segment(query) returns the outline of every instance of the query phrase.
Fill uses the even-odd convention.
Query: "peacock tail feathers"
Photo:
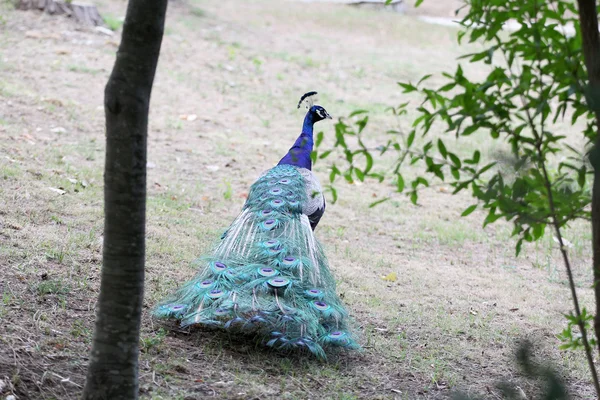
[[[248,198],[240,214],[222,236],[220,242],[211,254],[201,259],[204,270],[181,288],[170,299],[153,310],[156,317],[180,319],[183,327],[198,324],[258,335],[266,345],[278,349],[303,348],[324,359],[324,349],[331,346],[358,348],[348,328],[348,316],[335,291],[335,281],[331,273],[323,250],[314,235],[308,217],[302,210],[310,201],[306,173],[300,168],[289,165],[278,165],[268,171],[252,185]]]

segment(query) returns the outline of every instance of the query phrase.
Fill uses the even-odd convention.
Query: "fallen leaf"
[[[32,38],[36,38],[36,39],[44,37],[42,33],[38,31],[31,30],[25,32],[25,37]]]
[[[197,119],[197,115],[195,114],[183,114],[179,116],[180,119],[188,121],[194,121]]]
[[[62,107],[63,105],[62,101],[58,99],[50,98],[42,98],[42,102],[48,103],[52,104],[56,106]]]
[[[107,28],[100,26],[96,26],[95,29],[98,32],[104,35],[109,36],[113,36],[114,34],[115,33],[111,30]]]
[[[67,191],[58,188],[50,187],[48,189],[60,195],[64,195],[66,192]]]
[[[563,237],[562,240],[564,246],[571,248],[573,247],[573,243],[572,243],[567,239]],[[553,236],[553,241],[558,244],[559,244],[559,241],[557,237]]]
[[[397,273],[395,272],[391,272],[386,276],[382,276],[382,279],[386,281],[395,282],[397,279]]]
[[[514,312],[519,310],[519,308],[513,308],[509,309],[510,312]]]

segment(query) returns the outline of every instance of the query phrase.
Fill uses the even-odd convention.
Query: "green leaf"
[[[583,189],[585,185],[586,181],[586,175],[587,169],[585,165],[584,164],[577,172],[578,177],[577,181],[581,189],[582,188]]]
[[[448,153],[448,155],[452,162],[456,168],[461,168],[462,166],[462,164],[459,158],[453,153]]]
[[[438,148],[438,149],[443,158],[446,159],[448,155],[447,149],[446,148],[442,140],[440,139],[438,139],[438,144],[437,142]]]
[[[332,150],[328,150],[324,152],[319,155],[319,159],[323,159],[329,156],[332,152]]]
[[[315,145],[317,146],[315,147],[319,147],[324,137],[324,134],[321,130],[317,135],[316,141]]]
[[[398,173],[397,175],[396,184],[397,188],[397,192],[401,192],[403,191],[405,186],[405,182],[401,174]]]
[[[536,240],[542,237],[544,233],[545,227],[547,225],[543,224],[537,224],[533,226],[533,236],[534,240]]]
[[[461,216],[463,217],[467,216],[473,212],[477,208],[477,204],[475,204],[470,206],[462,212]]]
[[[423,1],[424,0],[417,0],[415,3],[414,7],[418,7]]]
[[[364,180],[365,175],[364,174],[359,168],[355,168],[354,170],[355,174],[359,180],[359,181],[363,182]]]
[[[341,173],[340,171],[334,163],[331,168],[331,170],[329,178],[330,183],[332,183],[334,182],[337,175],[341,175]]]
[[[358,109],[360,110],[356,110],[350,113],[348,117],[350,118],[361,114],[368,113],[368,110]]]
[[[372,208],[380,204],[389,200],[391,199],[388,197],[385,198],[381,199],[376,201],[369,204],[369,208]]]
[[[370,172],[372,168],[374,163],[372,155],[367,151],[365,149],[364,153],[366,160],[366,164],[365,169],[364,171],[365,175],[369,173]]]
[[[410,201],[415,205],[417,204],[418,196],[417,192],[413,190],[410,195]]]
[[[338,199],[337,191],[333,186],[329,186],[329,191],[331,192],[332,196],[332,203],[336,203]]]
[[[455,167],[451,167],[451,173],[453,177],[457,180],[461,179],[460,178],[460,173],[459,169]]]
[[[415,138],[416,132],[414,129],[413,131],[411,131],[407,139],[407,147],[411,147],[412,143],[413,143]]]
[[[444,92],[452,90],[456,85],[455,83],[449,83],[445,85],[438,89],[439,92]]]
[[[480,127],[477,125],[471,125],[463,130],[461,134],[461,135],[466,136],[467,136],[475,132]]]
[[[432,76],[432,74],[428,74],[424,76],[418,81],[417,86],[418,86],[422,83],[428,79]]]
[[[398,86],[399,85],[404,89],[403,93],[409,93],[417,90],[417,87],[409,83],[408,84],[406,83],[398,82]]]

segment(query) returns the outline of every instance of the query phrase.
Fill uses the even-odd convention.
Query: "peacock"
[[[222,328],[236,333],[251,334],[267,346],[281,350],[305,349],[320,358],[326,358],[325,350],[331,347],[358,348],[355,338],[349,329],[348,314],[336,293],[336,286],[323,250],[313,233],[325,211],[325,200],[320,183],[312,170],[313,126],[316,122],[332,118],[322,106],[314,104],[316,92],[308,92],[301,97],[298,108],[305,103],[307,110],[301,133],[294,144],[276,166],[266,171],[253,183],[241,212],[221,237],[220,241],[210,253],[199,260],[204,267],[197,276],[185,284],[164,302],[155,307],[153,314],[160,318],[172,318],[180,320],[182,327],[197,325]]]

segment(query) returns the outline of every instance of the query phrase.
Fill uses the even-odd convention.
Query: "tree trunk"
[[[99,301],[92,348],[83,395],[83,399],[138,399],[138,355],[141,312],[143,300],[145,243],[146,173],[147,136],[149,101],[163,35],[167,0],[129,0],[122,38],[112,73],[105,89],[106,143],[105,176],[105,219],[102,274]]]
[[[51,15],[66,15],[75,19],[76,21],[85,25],[96,26],[100,26],[104,24],[104,22],[95,5],[87,3],[82,3],[69,1],[55,0],[19,0],[16,4],[17,9],[24,10],[36,9],[47,13]]]
[[[586,98],[589,107],[596,114],[597,138],[589,157],[594,170],[594,176],[592,196],[592,233],[594,286],[596,305],[596,313],[594,321],[594,327],[600,351],[600,224],[600,39],[596,4],[596,0],[578,0],[579,16],[582,35],[584,57],[588,75],[589,85],[587,89]]]

